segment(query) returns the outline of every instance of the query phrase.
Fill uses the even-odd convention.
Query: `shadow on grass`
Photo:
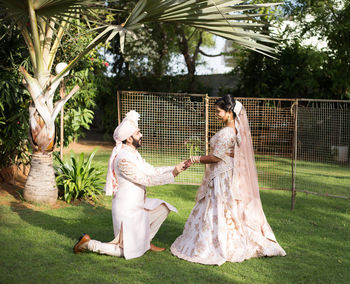
[[[26,279],[25,274],[29,272],[35,281],[26,281],[26,283],[66,283],[70,281],[77,283],[144,283],[148,280],[151,284],[161,282],[168,283],[193,283],[192,279],[197,279],[203,283],[234,283],[235,276],[222,274],[218,270],[199,265],[192,264],[189,270],[189,263],[172,256],[169,250],[163,253],[148,252],[142,257],[130,260],[91,253],[73,254],[72,249],[77,237],[83,232],[89,233],[92,237],[102,241],[110,241],[112,234],[112,225],[110,211],[105,208],[94,208],[84,205],[62,209],[64,215],[57,210],[46,212],[33,210],[29,208],[20,209],[13,204],[11,211],[19,216],[21,220],[30,225],[31,231],[37,232],[36,237],[29,234],[15,235],[13,239],[15,245],[20,244],[21,248],[26,248],[26,253],[20,253],[20,250],[12,247],[12,251],[16,251],[15,257],[8,262],[6,267],[17,267],[9,270],[14,273],[7,280],[11,279],[15,282],[20,274]],[[181,230],[184,224],[173,219],[165,221],[165,227],[157,234],[155,242],[164,244],[168,249]],[[26,269],[25,273],[18,273],[16,269]],[[56,269],[65,273],[52,273]],[[80,209],[79,215],[73,212]],[[24,268],[30,263],[30,267]],[[6,248],[11,250],[11,246]],[[17,262],[20,257],[20,263]],[[15,230],[15,226],[11,229]]]
[[[61,209],[65,211],[65,216],[55,216],[54,214],[60,212],[59,208],[50,212],[52,214],[47,214],[46,211],[39,211],[28,208],[18,208],[17,203],[11,203],[11,210],[17,214],[22,220],[33,226],[38,227],[48,232],[52,232],[71,239],[75,241],[84,233],[90,234],[98,239],[105,240],[109,240],[113,239],[113,231],[111,211],[103,207],[93,207],[87,204],[82,204],[78,206],[73,206]],[[74,211],[79,209],[79,216],[74,217]],[[68,251],[71,251],[71,246]],[[100,230],[102,226],[103,230]]]
[[[14,199],[19,200],[17,201],[23,200],[23,193],[24,181],[23,181],[18,182],[20,183],[16,182],[18,184],[13,184],[1,183],[0,196],[8,194],[12,196]]]
[[[280,244],[288,252],[286,257],[250,259],[241,263],[226,263],[220,267],[206,266],[187,262],[172,256],[169,250],[163,253],[148,252],[140,258],[128,260],[89,253],[74,255],[72,249],[77,237],[84,231],[100,241],[109,241],[113,236],[111,214],[110,210],[104,207],[95,208],[85,204],[55,210],[39,211],[11,207],[12,212],[17,214],[21,221],[16,223],[11,221],[8,225],[10,231],[9,235],[12,239],[7,239],[4,253],[15,253],[14,257],[6,259],[5,268],[10,267],[11,274],[21,275],[23,270],[29,272],[36,281],[25,283],[65,283],[69,281],[76,283],[235,283],[343,283],[350,277],[348,268],[350,264],[349,243],[350,202],[343,200],[331,199],[298,193],[295,211],[290,211],[290,194],[285,192],[263,191],[261,197],[266,216]],[[171,213],[160,229],[155,238],[155,244],[169,248],[175,239],[182,233],[185,222],[194,204],[196,186],[169,185],[168,186],[149,188],[149,195],[168,201],[178,208],[179,214]],[[17,279],[15,275],[5,279]],[[59,273],[53,273],[57,268]],[[30,227],[27,230],[21,228]]]

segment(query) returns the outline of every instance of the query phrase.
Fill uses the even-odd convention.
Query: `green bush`
[[[68,203],[76,199],[85,199],[97,202],[98,200],[98,196],[102,193],[101,189],[104,185],[104,181],[101,176],[102,174],[98,169],[92,166],[92,160],[98,150],[94,150],[88,157],[86,161],[83,152],[77,158],[73,155],[71,155],[70,160],[65,163],[59,157],[58,153],[55,153],[55,158],[57,162],[55,164],[56,180],[60,198]]]
[[[32,70],[28,62],[28,53],[23,47],[24,43],[22,38],[14,32],[10,24],[6,24],[2,22],[0,25],[0,56],[0,142],[0,169],[8,167],[12,165],[29,164],[28,150],[29,144],[27,140],[28,134],[28,107],[30,98],[21,82],[21,78],[19,75],[19,66],[23,66],[28,70]]]

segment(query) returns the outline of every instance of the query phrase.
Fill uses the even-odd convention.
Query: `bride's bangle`
[[[192,163],[200,163],[200,160],[201,156],[191,156],[190,159]]]

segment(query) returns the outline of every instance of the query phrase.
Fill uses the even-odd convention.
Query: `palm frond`
[[[145,0],[140,0],[125,22],[124,27],[127,30],[132,30],[137,25],[155,21],[166,22],[177,24],[184,24],[202,29],[208,32],[230,40],[244,47],[258,51],[271,54],[275,52],[275,49],[267,44],[277,43],[269,37],[263,34],[263,29],[267,24],[258,21],[262,14],[256,13],[248,14],[244,11],[254,11],[263,8],[268,8],[281,3],[247,4],[247,1],[237,0],[182,0],[178,1],[164,0],[155,0],[151,1]]]
[[[117,0],[102,1],[84,0],[32,0],[32,6],[37,17],[48,19],[54,18],[59,21],[61,21],[65,18],[72,18],[76,15],[81,15],[83,16],[88,15],[96,21],[99,21],[99,15],[94,14],[93,11],[101,11],[110,12],[121,11],[109,7],[109,3],[118,2]],[[0,0],[0,11],[2,11],[4,15],[2,18],[10,19],[15,22],[28,22],[29,16],[28,0]]]
[[[70,14],[77,11],[84,11],[96,9],[110,9],[107,4],[113,2],[119,2],[115,0],[105,1],[81,0],[32,0],[33,9],[35,10],[37,15],[41,16],[50,17],[55,16],[59,14]],[[6,10],[7,13],[11,15],[20,15],[23,17],[27,17],[29,9],[27,1],[23,0],[0,0],[0,7]]]
[[[197,28],[230,40],[237,44],[264,54],[273,55],[276,51],[274,46],[277,42],[264,33],[267,29],[266,24],[259,19],[265,14],[260,14],[261,8],[269,8],[280,3],[250,4],[244,0],[140,0],[122,25],[112,25],[105,22],[98,11],[115,11],[110,4],[119,0],[100,1],[92,0],[0,0],[0,14],[18,22],[20,27],[26,26],[29,21],[31,25],[31,36],[27,36],[28,46],[36,51],[31,53],[35,68],[42,70],[40,59],[46,45],[46,55],[50,44],[52,44],[49,63],[46,67],[50,71],[58,47],[57,43],[61,38],[56,31],[63,28],[61,23],[73,24],[81,19],[87,19],[94,25],[89,31],[100,30],[99,34],[77,57],[73,59],[63,71],[54,78],[53,83],[61,78],[65,72],[72,68],[83,56],[100,43],[107,41],[119,34],[120,45],[123,52],[125,37],[127,33],[134,35],[134,30],[142,28],[144,24],[152,22],[165,22],[175,24],[183,24]],[[55,39],[48,40],[43,36],[45,24],[52,22],[56,25],[52,28]],[[44,25],[37,27],[32,22],[36,20]],[[28,17],[32,13],[38,19]],[[28,3],[30,3],[31,11]]]

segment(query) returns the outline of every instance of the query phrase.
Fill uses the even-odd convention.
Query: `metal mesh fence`
[[[342,101],[326,101],[287,99],[272,99],[236,98],[246,107],[250,125],[259,179],[259,183],[261,188],[305,191],[331,195],[350,196],[350,166],[349,157],[350,135],[350,102]],[[143,134],[143,146],[140,151],[145,159],[154,166],[174,165],[192,155],[206,155],[209,151],[209,140],[223,125],[215,118],[215,103],[217,99],[206,95],[167,93],[137,92],[124,91],[118,93],[118,106],[119,120],[124,114],[133,108],[141,114],[140,127]],[[185,184],[200,184],[204,171],[204,165],[195,165],[176,178],[176,183]]]
[[[338,101],[298,100],[297,147],[296,178],[296,189],[299,190],[328,195],[350,196],[350,162],[349,157],[350,135],[350,101]]]
[[[261,99],[235,98],[243,104],[246,109],[250,125],[259,179],[259,184],[261,188],[278,189],[291,189],[292,172],[291,172],[293,152],[293,139],[294,119],[292,113],[293,100]],[[215,101],[219,98],[209,98],[209,131],[210,137],[222,127],[218,122],[215,122]]]
[[[205,128],[205,95],[170,94],[143,92],[121,92],[119,96],[120,113],[122,118],[130,110],[135,110],[141,114],[141,118],[139,122],[139,126],[143,135],[143,145],[140,149],[141,154],[146,161],[155,166],[164,166],[175,165],[186,159],[191,155],[205,155],[205,143],[206,139]],[[176,178],[176,183],[187,184],[200,184],[204,170],[204,165],[195,165]]]

